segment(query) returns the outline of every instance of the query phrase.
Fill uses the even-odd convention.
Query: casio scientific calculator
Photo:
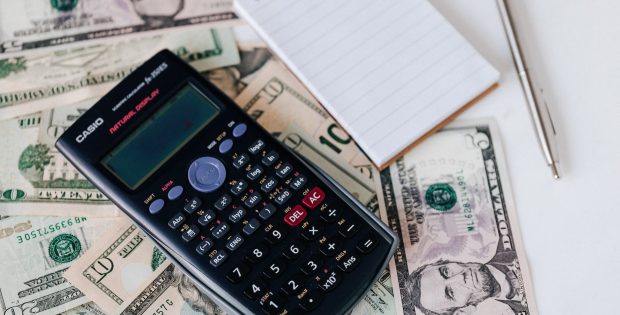
[[[132,73],[79,118],[59,139],[56,146],[87,178],[117,205],[183,270],[214,300],[230,313],[249,314],[287,314],[310,313],[337,314],[348,312],[376,280],[394,252],[397,241],[393,233],[328,176],[284,146],[250,118],[225,95],[172,53],[164,49]]]

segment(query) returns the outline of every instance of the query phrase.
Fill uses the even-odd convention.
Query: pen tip
[[[554,162],[550,165],[554,179],[560,179],[560,173],[559,164],[556,162]]]

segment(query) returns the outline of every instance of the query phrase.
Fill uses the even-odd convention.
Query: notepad
[[[339,123],[345,128],[376,166],[382,168],[399,156],[403,151],[440,126],[477,97],[492,87],[499,80],[499,74],[427,0],[400,0],[388,1],[366,0],[235,0],[236,9],[257,31],[289,68],[308,88]]]

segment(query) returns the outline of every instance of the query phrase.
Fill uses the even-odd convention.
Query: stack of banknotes
[[[240,18],[232,12],[232,0],[24,0],[0,2],[0,253],[0,314],[224,314],[223,310],[199,290],[162,252],[54,148],[54,142],[64,130],[113,86],[156,52],[166,47],[185,60],[230,97],[255,120],[286,145],[324,169],[395,231],[401,240],[395,256],[376,284],[359,301],[352,314],[518,314],[537,314],[527,260],[524,254],[499,133],[493,121],[468,121],[450,124],[381,171],[375,169],[351,138]]]

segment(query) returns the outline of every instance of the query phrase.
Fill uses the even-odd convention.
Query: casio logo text
[[[76,138],[76,143],[81,143],[92,133],[100,126],[103,124],[104,120],[100,117],[98,117],[92,124],[88,125],[86,129],[81,132]]]

